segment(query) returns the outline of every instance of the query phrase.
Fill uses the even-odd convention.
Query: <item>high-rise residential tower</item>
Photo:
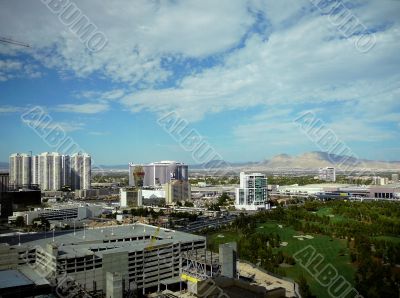
[[[9,178],[10,188],[18,188],[29,187],[31,183],[31,156],[27,154],[14,153],[10,156],[9,161],[9,170],[10,168]]]
[[[60,190],[64,186],[68,186],[74,189],[90,189],[91,169],[91,159],[89,155],[85,154],[74,154],[72,157],[55,152],[45,152],[39,155],[32,156],[25,154],[14,153],[10,157],[10,188],[29,188],[33,185],[39,185],[41,190]],[[74,163],[74,167],[72,170],[72,163]],[[73,174],[73,181],[71,180]]]
[[[268,209],[267,194],[267,179],[265,175],[260,173],[255,173],[247,174],[241,171],[240,176],[240,187],[236,189],[236,194],[235,207],[238,209],[253,210]]]
[[[70,160],[71,174],[71,189],[90,189],[91,185],[91,157],[87,154],[78,153],[72,155]]]
[[[40,159],[38,155],[33,155],[31,161],[31,183],[34,185],[40,185],[40,181],[39,176],[40,178],[39,167],[39,161]]]
[[[45,152],[39,155],[39,174],[40,186],[42,190],[60,190],[62,185],[61,180],[61,155],[56,152]]]
[[[61,158],[61,182],[62,186],[71,186],[71,173],[70,156],[68,155],[62,155]]]

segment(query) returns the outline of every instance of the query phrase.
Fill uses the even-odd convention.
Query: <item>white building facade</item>
[[[12,188],[22,188],[31,184],[31,156],[27,154],[19,153],[15,153],[10,156],[9,161],[9,183]]]
[[[80,220],[92,217],[96,217],[102,214],[104,208],[100,205],[62,205],[58,206],[54,206],[50,208],[37,208],[31,211],[19,211],[13,212],[13,215],[8,217],[8,222],[11,223],[15,221],[17,217],[22,216],[26,225],[31,225],[35,219],[40,218],[44,218],[48,220],[62,220],[71,219]]]
[[[236,189],[235,208],[241,210],[241,209],[248,210],[260,210],[269,209],[268,197],[267,182],[267,177],[263,174],[259,173],[255,173],[247,174],[241,171],[240,176],[240,187]]]
[[[328,182],[336,182],[336,175],[335,168],[333,167],[326,167],[324,168],[320,168],[319,171],[319,179]]]
[[[61,155],[56,152],[45,152],[39,155],[39,179],[40,183],[39,183],[41,190],[58,190],[62,187],[61,180]]]
[[[143,186],[159,186],[163,184],[171,182],[171,180],[177,180],[188,181],[188,165],[179,162],[173,161],[162,161],[158,162],[154,162],[149,164],[139,165],[143,168],[144,174]],[[130,163],[129,166],[129,185],[134,187],[134,175],[133,175],[136,164]]]
[[[91,159],[90,155],[86,154],[77,153],[72,155],[70,160],[71,174],[71,185],[72,189],[90,189],[91,177]]]
[[[9,167],[10,171],[10,187],[15,188],[29,187],[32,185],[39,185],[41,190],[46,191],[51,190],[58,191],[64,186],[69,186],[74,190],[91,188],[91,157],[87,154],[75,154],[70,157],[69,155],[63,155],[57,152],[44,152],[39,155],[31,156],[31,155],[16,153],[11,155],[9,159],[10,163]]]

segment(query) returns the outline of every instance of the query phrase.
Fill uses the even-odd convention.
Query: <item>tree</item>
[[[25,226],[25,222],[23,216],[17,216],[16,221],[15,219],[15,224],[17,227],[21,227]]]
[[[310,298],[315,297],[312,294],[306,279],[303,275],[301,275],[298,281],[299,287],[299,289],[301,297],[308,298]]]
[[[50,223],[49,222],[46,218],[40,217],[33,219],[32,222],[34,227],[43,228],[49,229],[48,228],[50,227]]]
[[[185,207],[194,207],[194,206],[193,202],[185,201],[184,204]]]
[[[216,203],[220,206],[224,206],[230,199],[229,195],[224,192],[218,199],[218,203]]]

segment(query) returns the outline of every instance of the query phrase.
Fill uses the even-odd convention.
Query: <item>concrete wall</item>
[[[107,272],[118,272],[122,275],[122,279],[125,279],[125,285],[127,289],[129,283],[128,278],[128,251],[123,251],[125,252],[109,253],[105,252],[103,255],[103,284],[106,284],[107,274]]]

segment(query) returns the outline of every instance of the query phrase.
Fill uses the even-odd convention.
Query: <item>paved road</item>
[[[218,218],[207,220],[195,221],[197,222],[190,223],[186,226],[178,229],[177,230],[184,232],[194,232],[199,231],[205,228],[210,227],[216,228],[217,227],[228,224],[232,222],[233,222],[236,217],[234,216],[229,216],[225,218]]]

